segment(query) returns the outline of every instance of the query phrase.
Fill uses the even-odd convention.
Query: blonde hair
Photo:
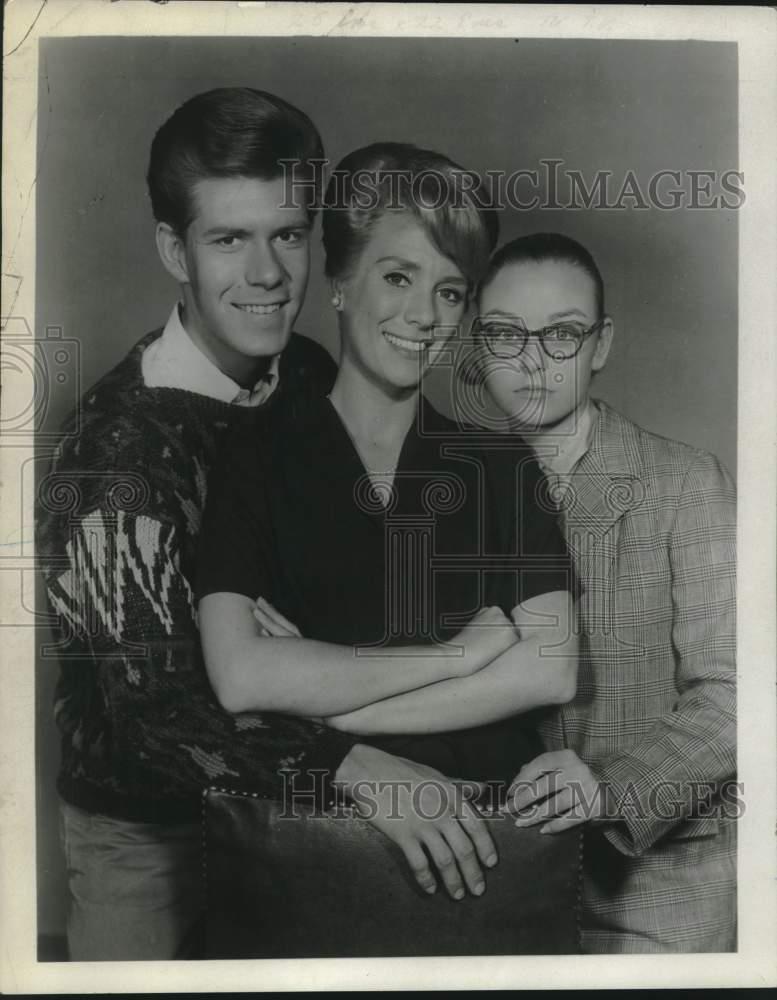
[[[485,273],[498,236],[498,221],[495,212],[481,204],[482,186],[477,176],[465,170],[443,155],[408,144],[386,142],[369,145],[347,155],[332,174],[324,199],[322,218],[324,247],[326,256],[325,273],[331,279],[347,276],[367,243],[374,225],[389,211],[410,212],[421,224],[440,253],[452,260],[474,289]]]

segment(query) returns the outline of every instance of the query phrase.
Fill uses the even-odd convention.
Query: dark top
[[[498,604],[507,612],[520,601],[553,590],[569,589],[570,563],[553,513],[534,501],[541,474],[527,447],[516,440],[458,427],[424,401],[403,445],[388,503],[381,503],[347,431],[330,401],[322,397],[293,419],[269,411],[260,431],[234,438],[212,477],[200,542],[198,597],[219,591],[264,597],[297,625],[304,636],[340,644],[379,647],[451,640],[481,606]],[[522,760],[539,750],[535,743],[520,750],[514,719],[506,723],[467,730],[466,735],[370,738],[387,750],[468,778],[512,776]],[[506,557],[515,541],[505,539],[492,482],[490,451],[510,448],[509,466],[521,468],[522,551]],[[496,761],[484,743],[508,758]],[[516,497],[507,492],[513,511]]]

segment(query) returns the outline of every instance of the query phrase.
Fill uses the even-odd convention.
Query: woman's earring
[[[341,292],[337,291],[332,294],[331,302],[335,309],[340,310],[342,303],[342,299]]]

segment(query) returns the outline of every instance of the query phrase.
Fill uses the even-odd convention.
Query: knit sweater
[[[221,708],[210,687],[200,649],[193,589],[199,528],[206,497],[208,473],[229,429],[266,419],[266,408],[301,408],[310,395],[328,391],[336,369],[323,348],[294,334],[281,359],[279,387],[262,408],[242,408],[182,389],[146,388],[141,373],[141,353],[161,332],[156,330],[139,341],[126,357],[82,398],[80,411],[68,421],[49,475],[39,484],[36,525],[37,550],[51,607],[58,621],[55,634],[60,670],[53,711],[61,734],[62,760],[57,789],[66,801],[83,809],[134,821],[169,822],[192,820],[199,816],[201,789],[214,783],[280,797],[283,787],[282,769],[325,772],[315,781],[305,776],[321,797],[330,794],[329,779],[356,739],[305,720],[272,714],[231,715]]]

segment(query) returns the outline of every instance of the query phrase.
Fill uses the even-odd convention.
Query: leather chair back
[[[365,820],[345,809],[325,814],[300,810],[297,818],[284,817],[282,803],[249,795],[212,789],[205,795],[204,830],[207,891],[206,958],[374,957],[524,954],[565,954],[579,951],[578,919],[581,838],[576,829],[559,835],[540,835],[537,829],[517,829],[508,817],[486,817],[501,860],[486,876],[486,894],[453,902],[441,886],[430,897],[417,886],[399,849]]]

